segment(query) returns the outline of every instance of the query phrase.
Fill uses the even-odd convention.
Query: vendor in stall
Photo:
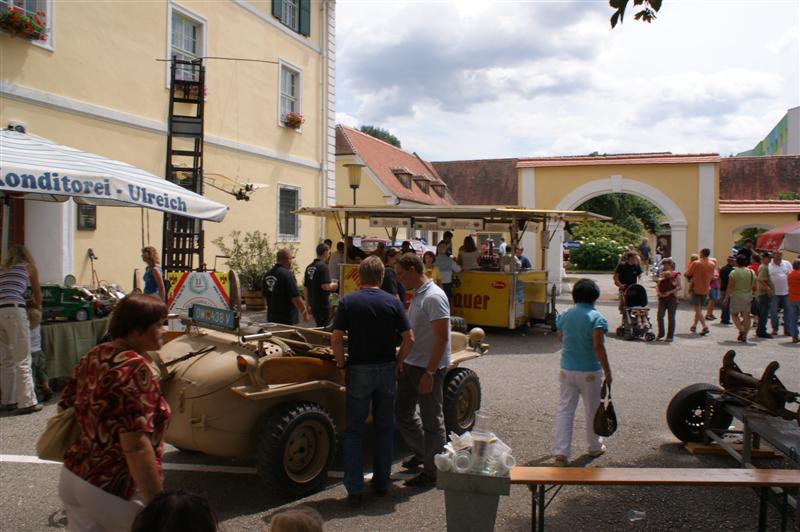
[[[159,264],[160,263],[157,250],[152,246],[142,247],[141,254],[142,259],[147,265],[143,276],[144,286],[143,294],[158,298],[162,301],[165,301],[165,289],[162,269]]]

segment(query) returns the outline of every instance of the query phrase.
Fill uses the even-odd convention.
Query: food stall
[[[383,205],[313,208],[300,208],[297,214],[326,217],[334,220],[343,238],[346,240],[350,219],[367,220],[371,228],[382,227],[394,233],[401,228],[442,231],[463,229],[473,232],[498,232],[510,235],[510,247],[515,249],[525,231],[540,231],[541,253],[541,269],[519,270],[515,260],[508,254],[505,259],[494,253],[491,245],[479,259],[480,269],[458,273],[461,284],[453,289],[451,309],[453,315],[462,317],[471,325],[500,327],[513,329],[528,323],[543,323],[553,326],[555,317],[555,292],[553,284],[548,280],[545,259],[550,236],[546,228],[558,222],[571,222],[608,219],[603,216],[583,211],[559,211],[530,209],[513,206],[420,206],[416,207]],[[358,289],[357,265],[347,260],[339,273],[343,295]]]

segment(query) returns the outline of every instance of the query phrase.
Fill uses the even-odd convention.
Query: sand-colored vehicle
[[[180,449],[227,457],[255,458],[258,474],[267,486],[283,493],[298,495],[315,491],[322,487],[335,454],[337,436],[344,427],[345,373],[334,366],[329,333],[321,329],[268,325],[256,333],[242,336],[220,330],[192,328],[168,341],[159,352],[163,391],[173,411],[165,441]],[[488,349],[482,329],[474,329],[468,334],[451,331],[452,361],[446,377],[444,404],[447,430],[460,433],[471,428],[481,401],[480,382],[475,372],[459,365],[484,354]]]

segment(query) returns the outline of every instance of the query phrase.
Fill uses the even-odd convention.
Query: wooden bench
[[[546,486],[580,485],[691,486],[726,487],[752,487],[758,490],[760,499],[758,531],[766,531],[767,501],[772,487],[784,488],[780,495],[781,501],[782,531],[786,530],[788,505],[786,488],[800,488],[800,470],[756,469],[669,468],[524,467],[514,467],[510,473],[511,483],[527,485],[532,493],[532,531],[544,530],[544,518]]]

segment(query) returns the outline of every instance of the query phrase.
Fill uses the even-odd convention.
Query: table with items
[[[82,321],[67,321],[43,323],[41,327],[42,347],[46,358],[48,377],[52,379],[68,376],[78,361],[88,350],[99,342],[108,329],[109,317]]]

